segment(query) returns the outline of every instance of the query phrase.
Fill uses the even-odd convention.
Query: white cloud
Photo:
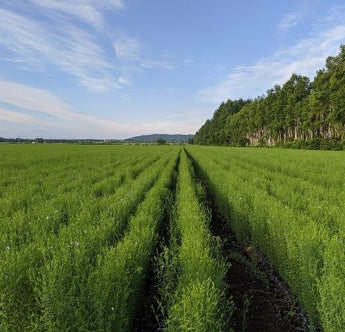
[[[50,15],[57,12],[62,13],[66,15],[75,17],[87,23],[100,28],[103,24],[103,18],[100,12],[93,6],[89,3],[84,1],[84,2],[73,0],[75,1],[55,0],[31,0],[33,3],[44,10],[47,15],[48,10]]]
[[[167,60],[162,59],[158,60],[153,60],[145,59],[139,62],[139,63],[141,67],[148,69],[162,69],[171,70],[175,68],[175,65],[171,62]]]
[[[120,87],[113,75],[114,68],[101,47],[97,43],[92,35],[85,31],[67,22],[63,25],[57,27],[27,18],[17,14],[12,13],[6,10],[0,9],[0,34],[1,32],[0,44],[15,54],[17,60],[25,63],[32,67],[42,69],[46,68],[50,65],[54,65],[76,77],[82,85],[93,91],[104,91],[115,88]]]
[[[15,123],[27,124],[31,123],[35,118],[29,115],[18,112],[17,112],[3,108],[0,108],[0,120],[4,121],[17,122]]]
[[[19,108],[45,113],[58,118],[69,121],[79,121],[86,122],[94,119],[93,118],[73,111],[69,105],[49,92],[44,90],[30,87],[25,85],[7,81],[0,80],[0,101],[1,101]]]
[[[164,55],[157,59],[153,59],[145,55],[146,48],[145,45],[135,38],[129,37],[123,34],[123,35],[114,40],[112,45],[114,50],[117,64],[120,69],[121,75],[117,81],[123,86],[130,85],[133,80],[132,77],[133,73],[143,72],[143,71],[152,69],[173,70],[175,67],[175,65],[168,56]]]
[[[189,59],[184,59],[183,62],[186,66],[188,66],[192,64],[193,62],[193,60],[188,58]]]
[[[66,0],[29,0],[39,8],[43,9],[45,14],[53,15],[57,13],[60,13],[66,16],[72,16],[80,20],[97,28],[103,27],[104,21],[102,13],[102,9],[117,8],[123,8],[124,6],[122,0],[72,0],[74,1]]]
[[[65,122],[63,120],[55,119],[48,119],[27,114],[0,107],[0,125],[1,135],[4,136],[13,137],[17,136],[22,137],[30,137],[43,136],[38,134],[46,132],[51,134],[65,131],[68,132],[73,132],[77,129],[76,126],[71,123]],[[15,132],[11,132],[13,128],[17,128]],[[30,131],[31,134],[27,135]]]
[[[163,56],[159,59],[151,59],[144,56],[143,53],[144,46],[138,40],[126,36],[122,36],[117,39],[113,42],[113,46],[117,60],[121,62],[130,62],[136,65],[137,69],[141,68],[148,69],[165,69],[170,70],[174,68],[173,62],[169,60],[167,56]]]
[[[285,32],[291,29],[297,25],[301,19],[301,14],[299,13],[289,13],[284,17],[278,25],[279,30]]]
[[[52,72],[53,66],[75,77],[81,85],[91,91],[102,92],[129,85],[131,73],[149,69],[173,69],[173,64],[167,58],[153,59],[144,55],[144,47],[138,40],[124,36],[120,37],[114,41],[112,45],[117,58],[108,53],[106,46],[111,46],[111,41],[105,37],[104,30],[107,23],[103,14],[103,10],[125,8],[122,0],[29,0],[19,5],[20,1],[6,7],[0,5],[0,46],[10,54],[3,57],[3,61],[20,63],[22,69]],[[110,44],[105,46],[102,42]]]
[[[265,92],[276,84],[283,84],[288,80],[292,73],[300,74],[313,78],[317,70],[323,68],[325,61],[328,56],[335,55],[339,50],[339,45],[345,42],[345,24],[340,24],[327,28],[323,31],[312,35],[308,38],[302,40],[295,45],[287,49],[281,50],[266,58],[258,60],[254,65],[240,66],[234,68],[224,80],[215,86],[203,89],[197,94],[197,98],[204,102],[211,103],[219,103],[230,98],[253,98]]]
[[[129,82],[128,78],[124,77],[120,76],[122,77],[119,77],[118,82],[123,85],[128,85],[130,84],[130,80]]]
[[[110,7],[119,8],[123,8],[125,7],[124,2],[123,0],[88,0],[89,3],[91,3],[100,8],[112,8]],[[83,0],[78,0],[81,1]]]
[[[38,112],[37,121],[41,121],[42,114],[50,115],[56,122],[57,118],[67,124],[72,124],[77,127],[83,127],[86,129],[97,129],[101,133],[103,129],[108,135],[111,131],[115,136],[117,132],[122,132],[131,128],[126,128],[126,125],[121,125],[113,121],[99,119],[93,116],[80,113],[74,111],[71,106],[49,92],[41,89],[34,88],[24,85],[7,81],[0,80],[0,101],[20,109]],[[21,117],[17,114],[12,114],[12,120],[24,120],[26,116]],[[8,112],[5,116],[9,116]],[[10,121],[10,117],[6,119]]]
[[[323,13],[318,22],[318,24],[326,23],[337,24],[344,22],[345,16],[345,5],[337,5],[339,6],[335,6],[331,7],[327,13]]]
[[[10,106],[5,108],[0,108],[0,131],[7,132],[5,121],[16,124],[16,132],[8,133],[9,136],[22,136],[32,137],[36,136],[78,138],[86,137],[103,138],[124,138],[136,135],[139,133],[165,132],[172,133],[187,133],[194,132],[200,127],[200,123],[190,123],[185,121],[159,122],[132,124],[119,123],[115,121],[100,119],[94,116],[84,114],[77,112],[69,105],[54,95],[47,91],[8,81],[0,80],[0,101]],[[9,109],[16,108],[16,111]]]
[[[132,38],[128,38],[122,37],[113,42],[113,46],[115,51],[116,57],[120,60],[132,61],[136,61],[139,60],[140,56],[141,47],[140,43],[136,40]]]

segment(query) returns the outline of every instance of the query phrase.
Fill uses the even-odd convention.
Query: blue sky
[[[194,133],[222,102],[230,98],[253,98],[264,93],[275,84],[282,84],[294,73],[306,75],[312,78],[317,70],[323,67],[327,56],[338,54],[340,43],[345,43],[345,6],[343,1],[287,1],[173,0],[14,0],[8,1],[2,0],[0,7],[0,136],[14,137],[77,138],[122,138],[151,133]]]

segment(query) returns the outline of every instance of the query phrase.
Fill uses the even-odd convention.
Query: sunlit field
[[[345,325],[345,254],[343,249],[345,237],[344,187],[345,177],[344,152],[286,150],[280,149],[185,146],[98,146],[38,144],[34,145],[4,144],[0,146],[0,330],[5,331],[126,331],[134,330],[201,331],[224,331],[233,328],[233,316],[237,314],[227,276],[231,271],[230,253],[224,250],[224,237],[215,235],[212,203],[218,208],[234,233],[241,248],[252,248],[246,259],[252,268],[260,270],[261,259],[267,259],[279,273],[308,315],[311,327],[319,325],[326,331],[341,331]]]

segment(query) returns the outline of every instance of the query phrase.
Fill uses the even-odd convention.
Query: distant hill
[[[124,141],[129,142],[156,142],[158,138],[159,139],[163,139],[168,143],[187,143],[189,139],[193,139],[194,135],[171,134],[151,134],[149,135],[143,135],[125,139]]]

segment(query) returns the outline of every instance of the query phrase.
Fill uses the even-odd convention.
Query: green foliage
[[[238,238],[244,246],[257,245],[276,267],[298,297],[303,306],[308,310],[310,319],[314,323],[320,323],[325,331],[343,331],[345,317],[344,304],[345,275],[343,270],[344,254],[341,248],[345,239],[343,202],[345,198],[343,188],[345,182],[342,153],[325,151],[300,151],[272,149],[253,149],[198,147],[188,147],[188,151],[208,180],[219,205],[226,214]]]
[[[220,306],[220,302],[223,295],[221,290],[212,282],[211,278],[205,280],[197,279],[184,287],[180,290],[179,301],[172,306],[170,310],[170,315],[168,321],[168,326],[167,331],[198,331],[202,332],[215,331],[223,331],[224,327],[221,320],[225,318],[220,315],[220,312],[226,308]]]
[[[94,310],[96,317],[96,326],[91,329],[99,331],[127,331],[131,328],[136,310],[141,300],[140,296],[142,287],[147,270],[157,244],[157,228],[162,219],[169,200],[170,193],[168,189],[172,180],[172,171],[176,164],[177,156],[175,152],[167,166],[161,174],[155,185],[146,196],[145,199],[129,222],[129,228],[124,237],[117,245],[104,252],[100,256],[95,270],[90,277],[91,301],[95,305]]]
[[[225,315],[230,313],[230,305],[228,311],[224,310],[226,306],[224,288],[224,279],[228,266],[220,256],[220,243],[217,239],[212,237],[208,229],[208,216],[199,199],[202,195],[202,190],[200,186],[196,186],[192,166],[183,150],[179,170],[176,204],[175,224],[172,236],[170,251],[171,253],[162,265],[165,271],[162,278],[168,279],[164,275],[168,275],[170,280],[175,280],[175,283],[163,282],[163,298],[168,308],[166,324],[168,331],[188,331],[192,330],[201,331],[222,331],[225,326]],[[175,284],[176,288],[172,293],[172,289]],[[167,257],[167,249],[164,256]]]
[[[1,145],[0,150],[0,267],[0,331],[127,331],[132,329],[135,317],[143,301],[143,289],[153,259],[157,263],[155,288],[159,288],[158,299],[163,331],[225,331],[233,308],[232,302],[226,300],[224,280],[228,266],[221,254],[221,244],[219,239],[211,235],[209,228],[210,217],[203,188],[194,175],[195,164],[206,178],[219,206],[230,221],[237,237],[243,245],[258,247],[277,268],[307,310],[313,323],[320,323],[324,331],[342,331],[345,323],[345,277],[343,244],[345,240],[344,186],[345,182],[343,156],[342,152],[188,146],[188,153],[178,147],[136,146],[84,146],[35,144],[31,145]],[[309,144],[308,148],[320,148],[325,141],[316,137],[307,141],[295,141],[290,144]],[[166,240],[159,237],[162,224],[169,229]],[[338,60],[330,59],[326,70],[335,70]],[[340,144],[339,140],[328,140],[327,144],[335,148]],[[295,98],[303,98],[303,83]],[[156,259],[157,247],[161,246],[165,245]],[[290,82],[291,87],[298,83],[297,79]]]
[[[317,304],[323,326],[325,331],[333,331],[335,326],[340,331],[345,325],[345,282],[344,278],[345,272],[345,267],[343,263],[345,258],[343,247],[343,238],[335,235],[330,241],[324,253],[323,262],[324,260],[323,275],[319,278],[317,287],[320,295],[320,300]]]
[[[156,144],[159,145],[165,145],[167,142],[165,139],[159,138],[156,140]]]
[[[156,197],[157,202],[164,200],[166,188],[162,181],[158,179],[163,170],[166,178],[170,176],[172,164],[176,159],[178,148],[174,147],[162,151],[156,147],[104,147],[47,145],[8,146],[2,145],[0,152],[2,159],[2,171],[0,176],[1,204],[0,216],[2,223],[0,238],[0,264],[1,268],[0,283],[1,298],[0,302],[1,330],[55,330],[74,331],[80,329],[91,330],[95,327],[96,311],[92,304],[96,303],[91,295],[90,279],[102,257],[122,240],[129,226],[130,217],[141,209],[143,199],[151,196],[150,192],[160,190]],[[147,209],[148,215],[155,217],[154,211]],[[159,211],[163,210],[160,204]]]
[[[313,82],[304,76],[292,74],[289,80],[281,87],[277,85],[272,89],[268,90],[266,95],[258,97],[251,102],[240,100],[230,101],[221,104],[219,108],[214,114],[212,119],[206,121],[196,134],[195,143],[205,145],[227,145],[240,146],[253,145],[258,146],[269,145],[276,145],[295,148],[340,150],[345,137],[345,64],[345,46],[341,45],[338,56],[326,58],[326,67],[318,72]],[[228,111],[228,103],[231,109],[236,111]]]
[[[212,120],[207,120],[205,124],[199,129],[194,138],[194,143],[204,145],[227,145],[229,142],[229,138],[227,134],[226,126],[226,119],[230,116],[235,114],[241,110],[243,106],[250,102],[248,100],[238,99],[240,100],[229,100],[225,103],[222,103],[219,107],[214,113]]]

